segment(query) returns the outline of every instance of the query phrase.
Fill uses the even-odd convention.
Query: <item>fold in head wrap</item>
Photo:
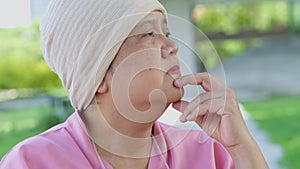
[[[123,42],[137,23],[151,11],[158,10],[166,13],[164,7],[156,0],[52,0],[47,11],[42,19],[40,29],[43,54],[46,61],[49,66],[60,78],[64,87],[69,91],[71,103],[75,109],[80,111],[86,109],[94,97],[98,88],[102,81],[109,66],[113,60]]]

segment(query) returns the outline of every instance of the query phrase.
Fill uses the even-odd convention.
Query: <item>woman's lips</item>
[[[180,69],[179,65],[176,65],[172,67],[167,71],[168,74],[173,75],[179,75],[180,76],[181,75],[180,70]]]

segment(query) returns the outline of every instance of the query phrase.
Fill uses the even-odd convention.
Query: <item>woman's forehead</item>
[[[167,19],[166,17],[162,12],[158,11],[154,11],[150,13],[143,18],[135,27],[136,28],[146,27],[149,26],[160,25],[167,26]]]

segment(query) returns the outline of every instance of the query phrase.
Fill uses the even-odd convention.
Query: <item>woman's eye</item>
[[[171,34],[171,32],[170,34],[169,32],[164,35],[168,38],[169,38]]]
[[[144,34],[145,38],[147,36],[152,36],[152,37],[156,34],[153,32],[149,32]],[[171,34],[168,32],[169,33],[165,33],[165,37],[169,38]]]
[[[144,35],[146,36],[154,36],[154,32],[149,32]]]

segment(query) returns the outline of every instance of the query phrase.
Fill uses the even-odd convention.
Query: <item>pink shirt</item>
[[[0,163],[0,169],[113,169],[105,160],[98,156],[92,142],[86,133],[86,130],[82,121],[77,112],[75,113],[67,119],[65,123],[58,125],[39,135],[28,139],[18,144],[4,156]],[[170,126],[159,122],[156,122],[154,126],[154,135],[162,134],[162,138],[157,143],[163,146],[167,147],[171,145],[174,138],[180,136],[184,133],[185,135],[184,139],[171,148],[168,148],[168,151],[152,157],[150,158],[148,168],[153,169],[234,169],[231,157],[223,146],[212,138],[208,138],[203,142],[199,141],[200,136],[205,136],[204,132],[198,130],[194,130],[187,132],[183,129],[175,128],[177,132],[170,135],[166,134],[163,134]]]

